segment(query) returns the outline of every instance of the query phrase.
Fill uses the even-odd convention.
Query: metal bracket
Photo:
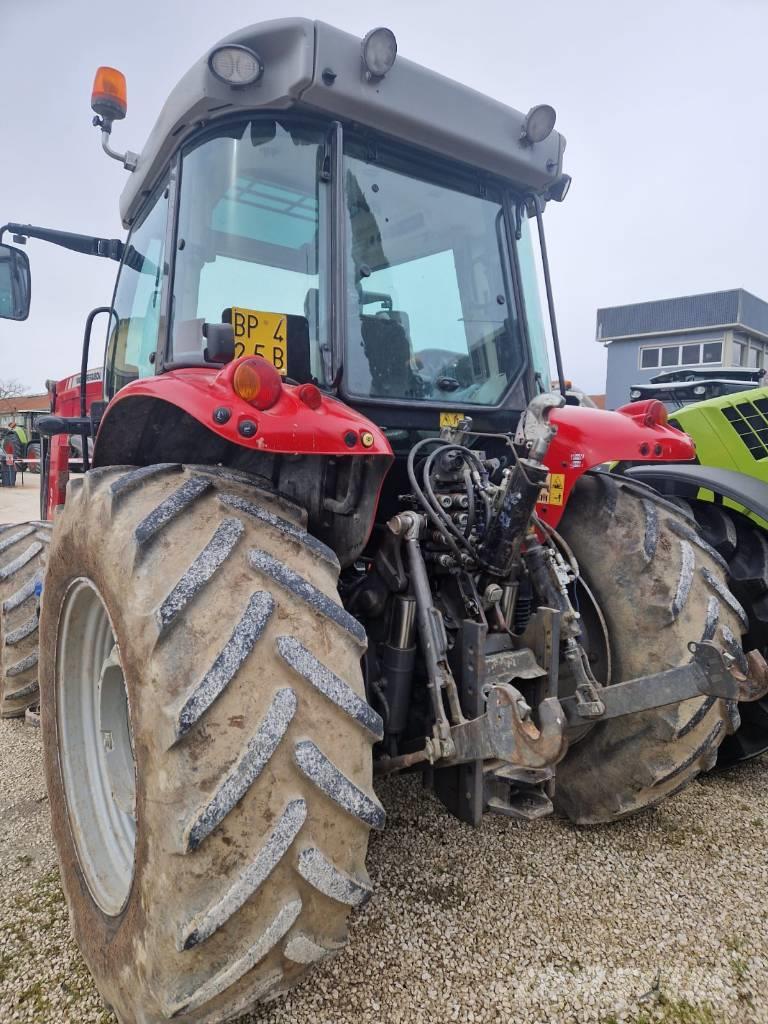
[[[748,654],[749,676],[740,671],[732,656],[722,651],[710,641],[688,644],[693,657],[690,663],[657,674],[641,677],[584,694],[561,698],[560,702],[568,725],[582,725],[585,717],[595,720],[606,720],[645,711],[701,696],[710,696],[739,702],[756,700],[768,693],[768,666],[756,650]],[[594,702],[594,698],[604,706],[600,715],[583,711]]]
[[[586,719],[598,718],[604,715],[605,711],[605,705],[599,696],[600,691],[597,686],[590,682],[584,682],[579,684],[576,688],[575,694],[577,703],[576,708],[578,715]]]
[[[534,722],[532,712],[520,691],[510,684],[498,684],[489,687],[485,715],[452,728],[450,733],[455,749],[454,754],[443,763],[460,763],[472,760],[499,760],[511,765],[527,768],[542,768],[557,763],[565,753],[566,743],[564,736],[565,721],[559,702],[554,698],[546,698],[538,707],[538,725]]]

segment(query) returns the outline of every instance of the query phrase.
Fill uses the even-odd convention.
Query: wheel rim
[[[83,874],[95,902],[106,915],[115,916],[125,907],[133,880],[136,837],[136,774],[127,693],[116,637],[103,600],[91,580],[79,579],[69,588],[60,614],[57,656],[57,717],[60,763],[72,834]]]

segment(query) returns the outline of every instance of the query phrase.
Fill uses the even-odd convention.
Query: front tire
[[[136,470],[98,469],[71,485],[54,533],[43,607],[42,710],[45,760],[54,831],[73,932],[101,993],[122,1022],[224,1021],[296,984],[312,961],[335,953],[345,941],[348,914],[371,894],[364,863],[369,829],[383,826],[384,813],[371,788],[371,745],[381,734],[381,720],[365,702],[359,661],[366,635],[340,605],[336,587],[338,564],[334,553],[304,531],[300,511],[257,489],[247,477],[222,470],[157,465]],[[103,884],[110,836],[107,819],[121,823],[128,867]],[[89,674],[82,671],[88,628],[97,640]],[[91,690],[77,692],[84,675]]]
[[[690,662],[689,641],[712,640],[746,666],[739,638],[746,627],[745,614],[725,584],[725,568],[718,554],[703,541],[691,520],[648,492],[642,494],[603,473],[583,477],[570,500],[560,530],[575,554],[583,576],[598,601],[607,623],[612,663],[612,683],[666,670]],[[739,724],[735,704],[708,696],[596,724],[570,750],[557,770],[556,807],[575,822],[585,824],[610,822],[655,804],[683,788],[701,772],[713,767],[721,741]]]

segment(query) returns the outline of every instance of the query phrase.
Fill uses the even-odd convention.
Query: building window
[[[641,360],[640,364],[641,368],[657,368],[659,364],[659,348],[643,348],[641,351]]]
[[[689,344],[682,346],[682,365],[694,365],[698,364],[700,356],[700,346],[698,345]]]
[[[675,345],[644,347],[640,348],[640,369],[652,369],[660,366],[664,368],[672,368],[680,366],[697,366],[707,364],[720,364],[722,360],[722,341],[716,342],[690,343]]]
[[[765,355],[766,349],[763,343],[754,339],[748,338],[741,342],[734,341],[732,365],[745,368],[763,368],[766,360]]]
[[[748,353],[747,367],[756,369],[762,366],[763,359],[762,358],[763,354],[761,350],[754,346],[750,346]]]

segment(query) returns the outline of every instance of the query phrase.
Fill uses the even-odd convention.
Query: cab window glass
[[[496,405],[523,369],[525,361],[518,314],[512,288],[502,199],[492,186],[480,187],[477,181],[433,178],[431,170],[406,162],[380,145],[375,154],[358,140],[345,141],[344,182],[346,224],[348,341],[344,381],[350,394],[391,400],[410,399]]]
[[[183,152],[178,237],[173,294],[173,359],[178,362],[203,360],[205,349],[204,324],[233,322],[236,355],[259,354],[271,361],[291,379],[324,381],[330,351],[324,290],[324,249],[319,239],[327,229],[320,180],[326,133],[300,121],[260,118],[221,127]]]
[[[131,231],[120,270],[114,300],[115,316],[111,319],[106,358],[106,386],[108,398],[134,379],[155,374],[150,355],[156,350],[160,321],[160,302],[164,278],[168,272],[165,257],[165,236],[168,204],[165,189],[162,189]]]

